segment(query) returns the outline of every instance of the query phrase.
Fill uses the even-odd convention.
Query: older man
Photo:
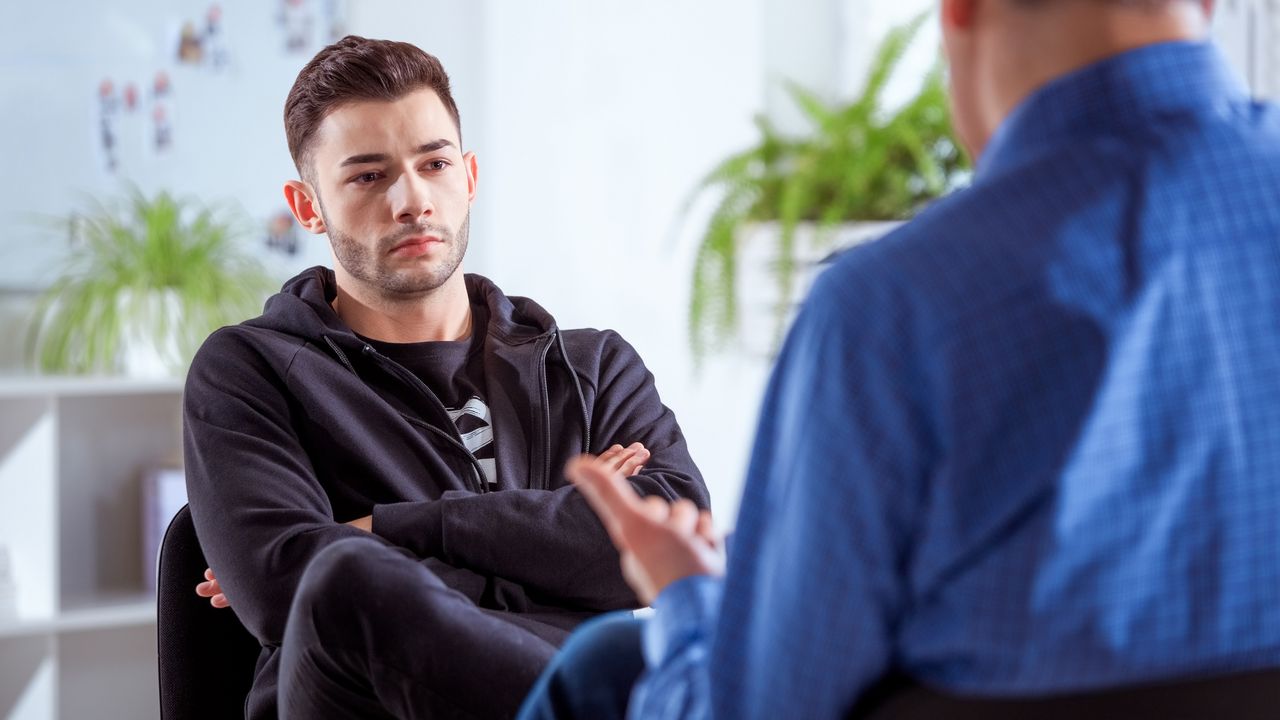
[[[942,0],[941,17],[957,129],[979,164],[972,186],[943,201],[885,240],[848,253],[820,278],[790,333],[767,392],[726,576],[716,580],[714,554],[698,512],[686,503],[641,502],[609,468],[587,458],[572,469],[623,553],[623,567],[641,595],[656,595],[657,616],[639,631],[648,671],[629,698],[635,718],[837,718],[874,709],[878,717],[1272,717],[1280,705],[1280,315],[1280,111],[1252,101],[1205,37],[1212,3],[1186,0]],[[525,708],[568,716],[586,700],[596,718],[620,709],[587,691],[574,659],[608,657],[611,644],[582,633]],[[616,622],[598,627],[598,636],[625,635]]]

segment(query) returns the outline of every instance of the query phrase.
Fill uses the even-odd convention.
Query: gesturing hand
[[[207,581],[197,584],[196,589],[196,594],[201,597],[209,598],[212,606],[216,608],[225,608],[230,607],[230,603],[226,598],[221,589],[219,583],[211,569],[206,569],[204,576]]]
[[[578,488],[602,522],[620,555],[624,577],[643,603],[651,604],[655,597],[672,582],[694,574],[721,575],[724,571],[724,559],[712,527],[710,514],[684,498],[670,504],[663,498],[653,496],[641,498],[609,460],[585,455],[569,462],[565,474]]]

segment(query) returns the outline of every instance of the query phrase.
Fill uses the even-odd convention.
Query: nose
[[[411,172],[402,174],[391,187],[389,191],[393,212],[397,222],[412,224],[433,215],[434,209],[429,186],[426,180]]]

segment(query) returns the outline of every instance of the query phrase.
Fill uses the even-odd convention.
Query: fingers
[[[619,444],[614,444],[608,448],[597,457],[596,461],[612,469],[616,469],[627,452],[626,448]]]
[[[619,473],[625,477],[631,477],[637,474],[648,461],[651,455],[651,452],[638,443],[633,444],[634,452],[622,463],[619,469]]]
[[[628,510],[634,512],[641,503],[640,497],[629,484],[616,472],[589,456],[581,456],[570,462],[566,470],[567,475],[579,488],[595,495],[606,507],[616,511]]]
[[[617,546],[622,547],[626,544],[623,532],[625,524],[645,515],[642,502],[630,485],[618,474],[609,470],[609,465],[586,455],[571,460],[566,467],[566,477],[577,487],[604,525]]]
[[[640,508],[646,518],[655,523],[665,523],[670,513],[671,505],[665,498],[655,495],[651,495],[642,497],[642,504]]]
[[[196,585],[196,593],[201,597],[212,598],[222,593],[220,585],[211,569],[206,569],[204,573],[205,581]]]
[[[220,584],[214,575],[211,569],[206,569],[204,576],[208,580],[197,584],[195,590],[197,595],[209,599],[212,606],[219,609],[229,607],[230,603],[221,589]]]
[[[695,534],[699,522],[700,512],[697,506],[691,501],[686,498],[682,498],[670,504],[670,509],[667,521],[668,526],[681,535],[686,536]]]
[[[214,607],[219,609],[229,607],[230,603],[216,582],[204,583],[197,587],[197,594],[203,597],[209,598],[210,604]]]
[[[718,546],[719,540],[714,527],[710,511],[703,510],[699,514],[696,531],[699,536],[713,546]]]
[[[636,442],[624,447],[619,444],[615,444],[609,448],[598,457],[597,461],[601,463],[614,472],[618,472],[625,476],[629,476],[635,473],[649,458],[649,453],[640,442]]]

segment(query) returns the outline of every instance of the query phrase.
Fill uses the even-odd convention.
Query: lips
[[[389,252],[389,254],[404,255],[412,256],[424,253],[436,244],[444,242],[441,238],[434,236],[420,236],[408,238],[395,246]]]

